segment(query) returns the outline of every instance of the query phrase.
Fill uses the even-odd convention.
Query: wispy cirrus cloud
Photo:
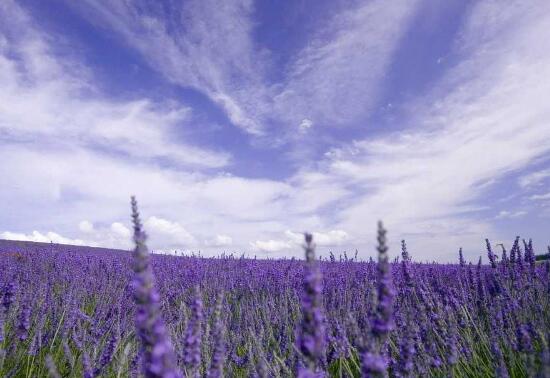
[[[517,211],[513,211],[501,210],[494,219],[509,219],[518,218],[523,216],[527,214],[527,212],[521,210]]]
[[[57,56],[50,44],[49,38],[33,28],[31,18],[12,1],[5,1],[0,10],[2,41],[0,45],[0,88],[0,128],[2,140],[10,142],[39,143],[43,145],[76,144],[84,148],[102,148],[112,153],[121,153],[131,158],[144,159],[162,158],[184,166],[223,167],[231,161],[229,154],[209,150],[181,142],[173,143],[175,129],[182,126],[190,127],[190,108],[169,102],[159,103],[146,98],[138,98],[134,100],[118,100],[101,95],[94,86],[91,73],[84,69],[77,56],[69,54]]]
[[[550,178],[550,169],[543,169],[524,175],[519,178],[518,182],[521,188],[528,189],[539,186],[543,184],[545,180]]]
[[[550,45],[543,32],[550,27],[550,12],[540,12],[547,4],[534,7],[485,1],[475,7],[463,28],[460,41],[454,48],[461,61],[449,70],[431,92],[409,104],[410,112],[405,117],[408,128],[404,131],[372,139],[358,140],[351,146],[330,151],[321,170],[335,182],[349,183],[345,187],[354,192],[346,206],[337,214],[338,226],[360,236],[364,223],[373,224],[377,218],[388,221],[390,230],[411,239],[413,243],[432,249],[463,243],[473,246],[483,234],[490,236],[497,233],[492,224],[476,213],[480,206],[475,204],[495,185],[493,180],[521,169],[550,151],[550,112],[543,99],[550,95],[550,83],[540,78],[549,75]],[[427,235],[438,235],[431,244]],[[372,234],[367,240],[374,240]]]
[[[165,8],[160,6],[145,6],[143,1],[131,2],[114,1],[109,4],[91,0],[77,6],[84,11],[92,10],[95,22],[109,26],[131,46],[139,51],[152,67],[176,84],[198,90],[224,109],[231,122],[254,135],[267,135],[281,141],[280,134],[286,135],[283,139],[292,138],[296,129],[304,131],[315,122],[325,126],[346,125],[365,117],[375,104],[376,94],[401,36],[407,28],[418,2],[412,1],[383,2],[378,0],[337,8],[328,21],[320,24],[308,43],[295,55],[290,58],[279,80],[273,81],[273,67],[269,60],[270,52],[254,43],[254,3],[248,0],[224,2],[222,6],[216,1],[191,1]]]

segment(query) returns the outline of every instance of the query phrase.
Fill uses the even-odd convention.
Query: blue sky
[[[335,1],[121,1],[1,1],[0,6],[0,161],[0,237],[118,247],[129,247],[129,195],[137,194],[153,248],[159,250],[188,249],[210,254],[228,250],[266,257],[301,256],[301,231],[312,231],[321,253],[359,250],[361,257],[372,256],[376,220],[386,222],[395,255],[403,237],[418,260],[454,260],[460,245],[471,259],[483,252],[485,237],[509,245],[515,236],[532,237],[541,253],[550,241],[550,51],[550,4],[546,1]]]

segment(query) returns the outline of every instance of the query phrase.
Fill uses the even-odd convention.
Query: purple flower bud
[[[485,238],[488,255],[489,260],[492,268],[496,268],[497,266],[496,262],[496,258],[492,250],[491,243],[490,245],[489,239],[486,239]]]
[[[463,255],[463,252],[461,247],[459,250],[459,261],[460,267],[464,268],[466,263],[465,262]]]

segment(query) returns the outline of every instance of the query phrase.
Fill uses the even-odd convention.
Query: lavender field
[[[0,375],[4,377],[204,377],[408,377],[417,376],[454,377],[550,377],[550,263],[536,263],[532,244],[516,239],[511,249],[498,256],[487,240],[488,265],[466,263],[460,254],[457,264],[415,264],[403,241],[399,261],[388,262],[386,232],[380,223],[378,231],[378,261],[358,261],[345,257],[322,260],[315,257],[314,240],[306,234],[304,245],[306,260],[258,260],[226,256],[206,258],[149,254],[136,203],[133,202],[135,252],[5,241],[0,244],[0,281],[2,304],[0,356]]]

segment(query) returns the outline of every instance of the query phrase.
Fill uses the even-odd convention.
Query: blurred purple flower
[[[303,357],[305,365],[301,374],[306,374],[304,370],[309,370],[312,374],[316,374],[320,372],[324,366],[325,354],[325,332],[322,291],[322,279],[318,264],[315,259],[315,246],[313,243],[313,238],[311,234],[305,233],[305,243],[306,269],[303,284],[304,291],[301,299],[302,319],[297,337],[297,346]]]
[[[154,279],[150,263],[150,258],[146,243],[146,236],[142,226],[135,197],[131,197],[135,248],[133,253],[134,269],[135,274],[133,282],[134,294],[134,300],[137,306],[136,315],[136,323],[137,333],[141,343],[140,353],[142,354],[144,374],[148,378],[160,377],[167,378],[181,377],[181,373],[177,369],[175,355],[160,313],[160,298],[154,286]]]
[[[202,333],[201,333],[203,314],[203,304],[200,291],[197,285],[195,286],[193,299],[191,305],[191,316],[188,323],[185,335],[183,354],[183,359],[186,371],[188,377],[199,377],[200,373],[199,369],[201,360],[201,339]]]

